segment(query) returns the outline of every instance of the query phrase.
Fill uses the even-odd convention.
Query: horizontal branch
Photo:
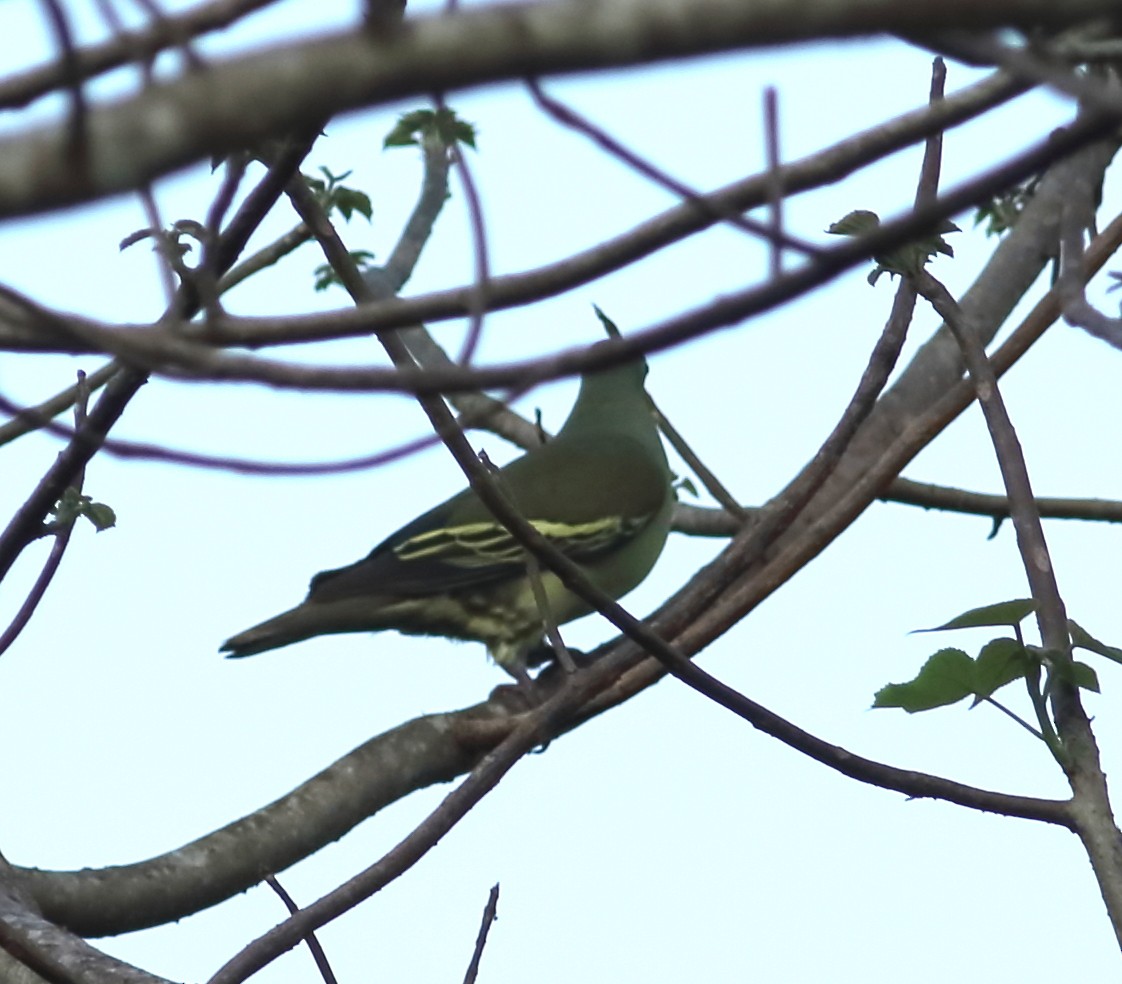
[[[1008,498],[1003,495],[989,494],[897,478],[880,499],[922,507],[985,516],[998,520],[1008,518],[1010,514]],[[1122,522],[1122,501],[1088,498],[1035,497],[1036,506],[1042,518],[1110,522]]]
[[[500,687],[488,702],[456,712],[417,718],[366,742],[277,801],[219,830],[164,855],[132,865],[67,872],[17,868],[22,886],[36,900],[45,917],[84,936],[111,935],[166,923],[212,905],[257,884],[265,873],[280,871],[336,839],[361,822],[407,794],[471,771],[520,721],[505,710]],[[876,762],[819,739],[757,704],[737,696],[751,724],[843,774],[912,796],[944,799],[973,808],[1069,826],[1066,802],[1003,794]],[[605,684],[617,672],[609,655],[578,675],[580,690],[594,678]],[[573,730],[585,715],[565,719],[540,736],[539,743]]]
[[[211,0],[194,7],[177,16],[160,16],[144,29],[120,34],[107,41],[76,49],[72,65],[64,59],[7,76],[0,83],[0,107],[11,109],[22,107],[62,86],[85,80],[144,58],[149,58],[166,49],[209,32],[228,27],[253,12],[279,0]]]
[[[904,4],[894,0],[762,0],[750,4],[728,0],[618,0],[590,5],[586,0],[552,0],[548,2],[499,3],[414,19],[386,34],[356,30],[297,42],[211,64],[114,103],[89,108],[84,153],[73,154],[73,132],[65,119],[0,139],[0,215],[28,214],[131,190],[194,162],[312,126],[337,113],[407,97],[526,77],[632,66],[703,54],[833,37],[866,36],[881,33],[921,33],[944,28],[1063,27],[1116,12],[1116,0],[987,0],[945,0],[938,4]]]
[[[760,174],[736,181],[701,197],[702,207],[688,201],[672,207],[630,229],[592,247],[542,267],[489,280],[487,311],[496,311],[552,297],[623,268],[689,236],[711,228],[721,216],[738,214],[766,204],[770,175]],[[380,328],[396,328],[468,315],[474,286],[467,285],[408,298],[388,300],[334,311],[284,317],[241,317],[221,315],[187,329],[211,345],[256,348],[268,345],[293,344],[366,336]],[[997,73],[933,105],[924,106],[877,125],[779,169],[778,178],[788,196],[843,179],[860,168],[908,146],[932,133],[970,120],[1024,92],[1027,86]],[[84,338],[84,326],[128,333],[150,330],[147,326],[102,324],[60,311],[50,311],[51,318],[34,317],[25,299],[0,301],[0,348],[13,351],[83,353],[100,351]],[[54,320],[68,324],[68,331],[52,327]]]

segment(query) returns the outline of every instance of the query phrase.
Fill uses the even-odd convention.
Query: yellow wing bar
[[[401,562],[435,559],[466,566],[523,563],[524,549],[501,524],[492,521],[471,523],[424,532],[394,546],[393,551]],[[546,520],[529,520],[531,526],[564,553],[578,556],[600,552],[630,538],[650,518],[613,516],[576,524]]]

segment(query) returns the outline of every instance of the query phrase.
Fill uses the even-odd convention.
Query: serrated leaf
[[[470,146],[473,150],[476,149],[476,132],[474,126],[460,119],[456,119],[452,124],[451,133],[452,137],[458,142]]]
[[[451,109],[444,108],[434,111],[425,109],[411,111],[401,115],[393,128],[383,141],[384,148],[418,145],[420,137],[435,137],[447,147],[462,143],[475,149],[476,131],[471,124],[461,119]]]
[[[372,204],[370,198],[365,193],[355,189],[341,187],[335,190],[332,199],[332,204],[348,222],[355,211],[361,214],[369,221],[372,217]]]
[[[975,704],[1009,683],[1024,677],[1029,669],[1030,660],[1023,646],[1015,639],[1004,637],[992,640],[985,645],[974,662],[974,684]]]
[[[1072,619],[1068,619],[1068,625],[1073,646],[1087,650],[1110,659],[1116,662],[1122,663],[1122,649],[1110,646],[1096,639]]]
[[[1033,599],[1016,599],[970,610],[959,615],[944,624],[931,628],[917,630],[913,632],[929,632],[978,627],[1016,625],[1035,610],[1036,606]]]
[[[960,231],[956,224],[945,219],[933,232],[887,253],[877,254],[873,257],[877,265],[867,278],[870,285],[875,285],[880,276],[886,272],[892,275],[905,275],[919,273],[935,255],[941,254],[953,257],[953,248],[942,238],[945,234]],[[872,232],[880,226],[879,216],[870,210],[854,210],[827,228],[828,233],[837,235],[858,236]]]
[[[410,111],[401,115],[393,128],[383,141],[383,148],[417,145],[417,134],[423,131],[427,126],[431,126],[435,118],[435,114],[431,109]]]
[[[331,264],[321,264],[314,269],[314,291],[321,292],[333,285],[343,285]],[[369,266],[375,254],[368,250],[353,250],[347,252],[360,272]]]
[[[1057,659],[1052,662],[1052,670],[1057,677],[1076,687],[1097,693],[1101,692],[1096,672],[1087,664],[1076,660]]]
[[[897,707],[911,713],[927,710],[955,703],[974,692],[974,662],[963,650],[948,648],[937,652],[930,657],[913,680],[903,684],[889,684],[876,693],[873,708]]]

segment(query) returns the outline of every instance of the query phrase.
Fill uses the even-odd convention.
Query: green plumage
[[[397,530],[360,562],[314,576],[307,599],[297,607],[230,638],[221,648],[233,657],[247,656],[324,634],[395,629],[403,633],[482,641],[498,663],[520,681],[526,681],[526,656],[544,637],[544,624],[527,571],[525,551],[469,488]],[[667,536],[674,499],[669,468],[643,385],[647,366],[642,361],[584,376],[575,406],[556,437],[501,469],[500,485],[526,520],[581,567],[600,589],[617,600],[643,580],[659,556]],[[589,612],[590,608],[544,568],[539,572],[553,621],[560,625]]]

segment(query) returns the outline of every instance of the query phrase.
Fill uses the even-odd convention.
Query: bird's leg
[[[576,666],[561,636],[555,620],[552,615],[541,578],[537,558],[527,552],[526,559],[527,574],[536,603],[543,622],[545,633],[553,649],[555,659],[567,673],[575,673]]]

